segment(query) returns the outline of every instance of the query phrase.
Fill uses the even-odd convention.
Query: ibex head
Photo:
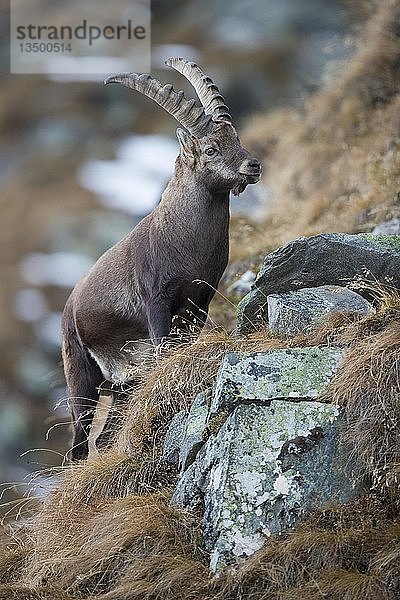
[[[124,73],[112,76],[106,79],[105,83],[120,83],[125,86],[138,91],[151,98],[176,119],[185,130],[177,129],[177,135],[180,145],[179,162],[183,168],[188,168],[196,173],[213,193],[232,190],[235,195],[239,195],[248,185],[258,181],[261,174],[261,164],[242,147],[235,129],[228,109],[216,85],[201,70],[195,63],[179,58],[171,58],[166,61],[167,65],[172,67],[185,76],[193,86],[202,105],[197,107],[195,99],[186,100],[182,91],[176,92],[170,84],[164,85],[147,74]]]

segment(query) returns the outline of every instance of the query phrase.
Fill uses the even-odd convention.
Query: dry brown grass
[[[339,568],[328,572],[316,580],[305,585],[301,588],[296,588],[281,595],[279,600],[296,600],[300,597],[304,600],[315,600],[318,598],[328,598],[332,600],[365,600],[363,599],[390,600],[394,596],[387,592],[379,578],[372,575],[363,574],[358,571],[350,571]]]
[[[73,599],[124,600],[244,599],[265,600],[304,598],[395,599],[400,587],[400,522],[393,475],[398,460],[400,427],[398,371],[400,319],[398,297],[382,296],[381,309],[374,315],[365,317],[337,315],[316,332],[289,341],[270,337],[267,331],[255,333],[245,338],[236,338],[221,331],[206,332],[193,344],[165,356],[149,368],[149,379],[135,392],[114,448],[101,454],[89,463],[71,467],[63,481],[49,497],[38,514],[20,537],[8,538],[0,553],[0,598],[59,600]],[[160,445],[168,422],[177,409],[187,407],[198,391],[208,387],[214,378],[222,357],[228,351],[254,351],[288,346],[314,345],[338,345],[350,348],[325,400],[339,402],[345,409],[347,420],[342,439],[360,465],[360,475],[372,477],[376,491],[346,506],[331,506],[311,514],[293,533],[267,540],[264,547],[234,572],[226,572],[218,579],[211,578],[207,568],[208,556],[202,549],[198,516],[177,511],[167,505],[175,474],[160,463]]]
[[[266,329],[241,339],[218,329],[202,333],[198,340],[143,366],[143,384],[132,390],[132,398],[121,414],[122,424],[115,433],[115,445],[89,462],[65,469],[63,479],[35,517],[17,534],[3,536],[0,546],[0,599],[41,600],[289,600],[326,598],[333,600],[394,600],[400,597],[400,519],[399,515],[400,419],[399,353],[400,349],[400,303],[396,294],[381,294],[378,314],[366,317],[333,316],[323,328],[288,341],[271,337]],[[263,548],[233,572],[225,572],[217,579],[209,576],[207,555],[202,549],[198,516],[174,510],[167,505],[176,474],[160,461],[161,445],[170,419],[178,410],[187,409],[197,393],[210,387],[226,351],[259,351],[289,346],[338,345],[349,349],[339,372],[335,375],[325,400],[342,405],[346,416],[341,438],[360,477],[371,479],[373,492],[346,506],[329,506],[308,516],[294,532],[267,540]],[[312,98],[302,115],[284,111],[255,120],[245,136],[265,159],[266,178],[274,193],[275,205],[263,223],[250,225],[240,220],[233,228],[234,247],[231,258],[238,260],[263,253],[300,234],[367,229],[372,221],[400,214],[396,195],[400,187],[400,143],[397,136],[400,126],[398,17],[400,2],[393,0],[373,4],[375,11],[355,55],[339,82]],[[220,298],[218,311],[231,315]]]
[[[10,582],[19,578],[29,547],[29,541],[23,530],[14,532],[11,527],[4,527],[1,532],[0,543],[0,585],[6,582]]]
[[[177,512],[166,505],[168,497],[162,494],[156,496],[134,497],[112,500],[97,511],[83,512],[79,526],[74,526],[74,537],[62,536],[48,525],[43,531],[46,551],[38,549],[31,557],[20,584],[3,585],[3,590],[17,591],[16,598],[75,599],[123,600],[178,599],[231,600],[235,599],[268,600],[279,598],[319,597],[375,600],[380,598],[395,599],[400,574],[393,548],[399,541],[400,522],[388,520],[387,508],[375,498],[366,498],[346,507],[336,507],[314,513],[294,533],[269,540],[262,549],[234,572],[226,572],[217,579],[211,578],[206,565],[207,557],[201,549],[201,538],[196,521],[188,515]],[[48,541],[49,536],[53,537],[51,554]]]
[[[348,317],[349,322],[340,324],[329,334],[320,328],[321,342],[326,334],[330,343],[348,348],[345,361],[332,380],[325,400],[344,407],[346,423],[342,436],[342,443],[348,454],[348,458],[361,480],[368,478],[380,494],[391,494],[393,502],[399,502],[400,470],[400,295],[396,290],[366,283],[378,304],[379,308],[374,316],[362,319]],[[328,327],[336,321],[334,316]]]
[[[332,401],[345,406],[346,424],[343,441],[352,463],[358,466],[361,478],[368,476],[381,493],[392,492],[399,501],[400,450],[400,321],[396,320],[387,324],[382,331],[371,333],[361,343],[353,344],[349,351],[343,368],[338,371],[330,387],[330,397]]]
[[[61,581],[63,588],[72,595],[78,595],[83,592],[87,595],[101,595],[124,579],[128,568],[136,570],[136,581],[145,580],[155,588],[163,583],[157,580],[157,573],[166,578],[165,565],[171,573],[171,586],[174,570],[192,569],[193,575],[198,574],[201,554],[198,531],[193,519],[180,514],[167,506],[168,495],[163,494],[156,496],[130,497],[114,499],[90,510],[82,510],[76,515],[75,522],[67,525],[59,521],[63,531],[54,535],[54,521],[43,520],[38,530],[37,549],[30,561],[24,577],[27,584],[42,585],[48,580]],[[197,560],[196,571],[191,564]],[[49,537],[51,541],[51,552],[49,553]],[[138,585],[136,592],[140,598]]]
[[[264,219],[254,224],[233,223],[232,234],[233,245],[231,258],[236,261],[268,251],[301,235],[311,235],[328,231],[343,231],[351,233],[370,230],[377,222],[400,215],[398,195],[400,188],[400,79],[398,66],[400,47],[398,26],[400,11],[400,0],[384,0],[378,3],[369,3],[373,15],[357,41],[357,50],[339,78],[310,98],[301,112],[288,109],[281,109],[270,114],[255,116],[242,135],[244,141],[263,161],[265,183],[272,193],[272,205],[266,208]]]

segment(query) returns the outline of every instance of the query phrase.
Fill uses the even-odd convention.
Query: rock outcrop
[[[208,408],[204,395],[197,396],[183,428],[187,433],[181,438],[181,420],[172,422],[168,439],[174,438],[181,449],[180,460],[181,475],[172,498],[173,505],[194,509],[204,505],[203,526],[206,546],[211,554],[210,568],[215,571],[239,558],[248,556],[261,547],[268,536],[293,528],[308,511],[323,506],[327,501],[347,502],[359,491],[353,484],[350,469],[340,454],[339,440],[340,412],[337,407],[318,401],[343,357],[341,349],[316,347],[278,350],[257,354],[242,353],[228,354],[221,366]],[[205,443],[206,428],[211,433]]]
[[[400,273],[399,269],[400,251],[400,236],[363,234],[354,235],[334,233],[317,235],[309,238],[301,237],[276,250],[266,257],[251,290],[239,304],[238,311],[238,332],[244,334],[263,326],[268,322],[267,309],[267,299],[270,294],[285,293],[293,290],[328,285],[344,286],[357,277],[367,279],[400,288]],[[359,293],[370,299],[370,292],[364,289],[361,282]]]
[[[274,399],[315,399],[324,391],[342,356],[343,352],[339,349],[312,347],[308,348],[285,348],[263,353],[230,353],[226,355],[222,363],[215,385],[214,394],[211,403],[211,415],[224,410],[233,410],[237,404],[242,403],[254,402],[267,404]]]
[[[371,304],[359,294],[347,288],[339,286],[328,285],[313,288],[309,288],[278,294],[270,294],[267,298],[268,323],[270,332],[279,336],[288,337],[302,333],[306,333],[317,326],[322,325],[328,315],[337,312],[342,312],[365,314],[372,313],[374,310]]]
[[[343,453],[340,436],[344,418],[340,407],[324,402],[329,384],[346,356],[346,348],[311,346],[305,347],[289,347],[260,352],[230,352],[225,355],[212,389],[198,395],[188,413],[180,413],[171,422],[164,449],[164,459],[178,466],[181,472],[172,497],[172,504],[183,508],[203,510],[203,526],[205,545],[211,556],[210,569],[215,572],[250,555],[260,548],[269,536],[290,531],[311,511],[330,503],[343,504],[363,493],[366,483],[353,474],[353,465]],[[248,331],[248,322],[262,323],[267,305],[270,331],[284,338],[311,330],[321,324],[329,313],[340,312],[368,315],[374,312],[373,306],[359,294],[338,285],[345,279],[360,275],[366,269],[378,279],[389,277],[399,283],[400,242],[398,237],[332,234],[307,239],[301,238],[267,256],[252,291],[241,303],[239,318],[240,331]]]

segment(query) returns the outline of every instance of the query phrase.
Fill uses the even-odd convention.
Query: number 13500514
[[[72,51],[71,43],[49,42],[24,42],[19,44],[19,48],[21,53],[47,53],[51,52],[56,53],[68,53]]]

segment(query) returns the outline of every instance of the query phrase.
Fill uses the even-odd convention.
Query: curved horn
[[[194,100],[186,100],[182,91],[176,92],[170,84],[163,85],[157,80],[153,78],[148,74],[124,73],[109,76],[104,82],[106,85],[112,83],[119,83],[131,89],[138,91],[152,99],[177,120],[182,126],[186,128],[196,137],[200,137],[209,132],[212,122],[211,116],[207,115],[203,107],[197,107]]]
[[[205,114],[211,114],[214,122],[225,122],[232,123],[232,118],[226,105],[224,99],[220,93],[218,88],[209,77],[204,74],[196,63],[187,61],[182,58],[170,58],[164,62],[168,66],[172,67],[186,77],[193,86],[205,110]]]

